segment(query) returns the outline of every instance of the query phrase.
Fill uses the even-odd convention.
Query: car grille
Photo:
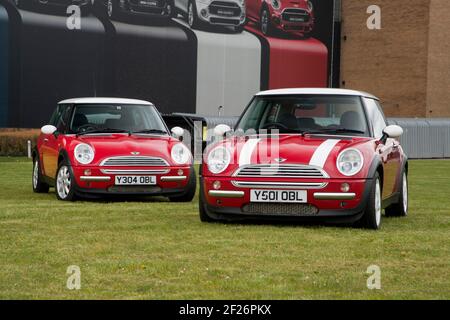
[[[168,166],[168,163],[164,159],[156,157],[136,156],[123,156],[119,157],[114,157],[108,158],[102,161],[100,165],[103,166],[129,166],[135,167],[158,166]]]
[[[281,215],[293,216],[314,215],[318,214],[318,208],[310,204],[281,203],[250,203],[242,207],[242,212],[247,214],[270,215],[274,216]]]
[[[236,17],[240,16],[241,12],[241,8],[235,3],[220,1],[213,1],[209,6],[209,12],[212,14],[227,17]]]
[[[329,177],[325,171],[319,168],[307,165],[297,165],[281,164],[279,165],[267,164],[265,165],[251,165],[242,167],[237,170],[234,174],[234,176],[239,177],[267,177],[290,178],[327,178]]]
[[[290,8],[283,10],[282,16],[282,20],[295,23],[296,22],[302,23],[306,23],[310,21],[310,17],[309,13],[305,10],[301,9]]]

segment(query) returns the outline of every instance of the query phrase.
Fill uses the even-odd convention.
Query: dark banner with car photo
[[[0,127],[38,128],[47,123],[57,103],[67,98],[86,97],[120,97],[141,99],[152,102],[163,115],[176,112],[217,115],[219,108],[224,116],[238,116],[252,97],[257,91],[287,87],[325,87],[334,85],[338,70],[333,63],[337,45],[335,38],[338,28],[335,16],[339,6],[337,0],[64,0],[0,0]]]

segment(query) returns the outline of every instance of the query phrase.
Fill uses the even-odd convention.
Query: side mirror
[[[41,132],[46,135],[50,135],[55,133],[57,130],[57,128],[55,126],[51,125],[46,125],[41,128]]]
[[[183,136],[184,132],[184,131],[185,130],[180,127],[173,127],[171,130],[171,132],[173,136],[174,137],[179,139]]]
[[[383,134],[390,138],[398,138],[403,134],[403,130],[400,126],[396,125],[392,125],[388,126],[383,130]]]
[[[227,133],[232,131],[232,130],[228,125],[222,124],[218,124],[214,129],[214,135],[222,137],[223,136]]]

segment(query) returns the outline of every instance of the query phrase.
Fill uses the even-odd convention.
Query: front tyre
[[[381,185],[380,178],[378,173],[376,173],[373,179],[368,201],[365,211],[360,221],[360,223],[363,228],[377,230],[380,228],[381,224],[382,201],[381,190]]]
[[[407,216],[408,210],[408,182],[407,175],[405,171],[403,171],[402,176],[402,180],[401,184],[399,201],[396,203],[391,205],[385,209],[385,215],[388,217],[402,217]]]
[[[58,200],[67,201],[72,201],[76,200],[75,191],[75,181],[73,173],[71,166],[64,162],[59,165],[57,172],[55,182],[56,195]]]
[[[215,222],[216,220],[210,217],[207,212],[205,206],[206,201],[204,198],[204,196],[203,183],[200,182],[199,202],[199,217],[201,222],[209,222],[207,223]]]
[[[36,156],[33,162],[32,183],[33,191],[36,193],[47,193],[49,190],[49,185],[43,182],[40,163],[39,156]]]

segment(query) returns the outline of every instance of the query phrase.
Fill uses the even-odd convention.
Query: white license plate
[[[155,1],[140,1],[141,6],[142,5],[151,6],[157,6],[157,2]]]
[[[156,176],[116,176],[115,179],[115,185],[155,185],[156,183]]]
[[[223,10],[219,10],[216,12],[220,15],[224,15],[229,16],[234,14],[234,12],[232,11]]]
[[[252,189],[251,192],[250,202],[268,202],[289,203],[307,203],[307,192],[304,190],[260,190]]]
[[[291,17],[289,21],[294,22],[303,22],[306,20],[303,18]]]

